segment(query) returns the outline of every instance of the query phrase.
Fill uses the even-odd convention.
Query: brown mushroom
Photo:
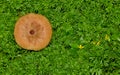
[[[33,50],[37,51],[42,49],[46,47],[49,43],[52,35],[52,28],[47,18],[43,16],[38,14],[31,13],[29,14],[28,14],[24,16],[23,16],[16,22],[14,32],[15,41],[16,41],[18,45],[25,49],[29,50]]]

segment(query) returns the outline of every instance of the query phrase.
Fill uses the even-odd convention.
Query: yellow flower
[[[96,45],[100,45],[100,43],[101,41],[96,42],[98,41],[92,41],[92,44]]]
[[[79,48],[82,49],[85,47],[81,45],[80,46],[79,44]]]
[[[110,41],[110,37],[106,34],[105,36],[105,40]]]
[[[93,42],[91,43],[95,45],[96,43],[96,41],[91,41]]]
[[[101,40],[100,42],[99,40],[96,44],[96,45],[100,45]]]

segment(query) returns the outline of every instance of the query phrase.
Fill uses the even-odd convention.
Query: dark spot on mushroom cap
[[[32,36],[33,34],[34,36],[35,32],[34,30],[30,30],[29,32]]]

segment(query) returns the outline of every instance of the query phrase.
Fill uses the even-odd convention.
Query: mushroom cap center
[[[33,29],[28,32],[32,35],[36,34],[35,33],[35,31]]]

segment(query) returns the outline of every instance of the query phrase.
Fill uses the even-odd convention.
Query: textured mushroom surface
[[[24,16],[23,16],[16,22],[14,32],[15,41],[16,41],[18,45],[25,49],[32,50],[40,50],[44,48],[49,44],[52,34],[52,28],[50,23],[47,18],[42,15],[31,13],[26,15]]]

